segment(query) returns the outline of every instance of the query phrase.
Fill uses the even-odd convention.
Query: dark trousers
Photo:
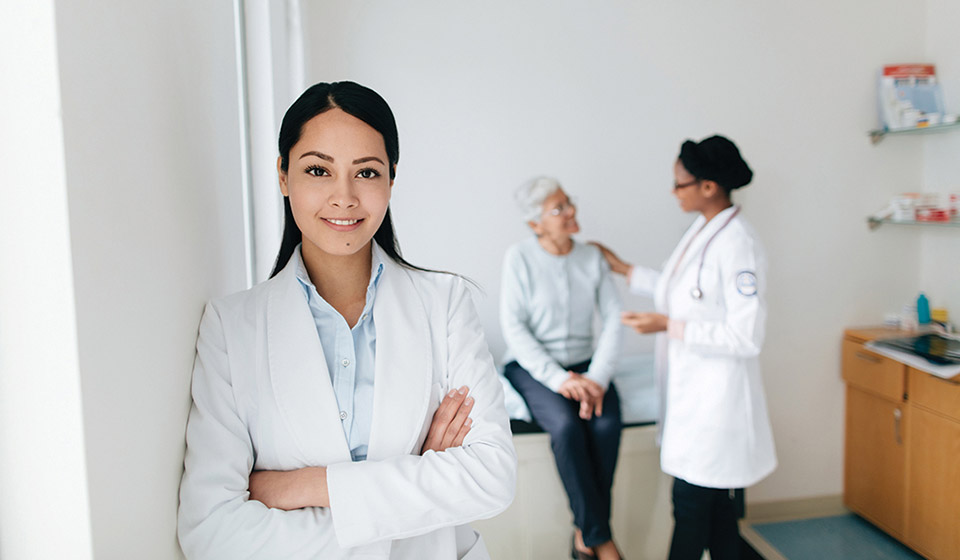
[[[611,383],[603,399],[603,415],[585,421],[579,417],[579,403],[552,391],[536,380],[515,361],[505,365],[504,375],[524,398],[535,421],[550,435],[552,448],[561,480],[567,493],[575,524],[582,532],[585,545],[591,548],[612,539],[609,522],[611,509],[611,490],[618,453],[622,427],[619,400],[615,387]],[[589,361],[566,368],[579,373],[585,372],[589,365]]]
[[[675,477],[672,492],[675,524],[669,556],[669,560],[699,560],[704,550],[709,548],[711,560],[738,560],[741,556],[741,540],[738,527],[738,520],[744,516],[744,489],[717,489],[697,486]]]

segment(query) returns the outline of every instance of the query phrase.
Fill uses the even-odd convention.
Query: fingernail
[[[473,404],[474,400],[472,397],[469,397],[465,399],[464,404],[468,406],[469,406]]]
[[[453,398],[457,393],[457,391],[455,390],[451,390],[448,394],[447,396],[451,398]]]
[[[471,426],[473,421],[471,417],[470,419],[469,416],[464,423],[465,426]]]
[[[462,386],[458,391],[461,395],[466,393],[467,389],[467,387],[466,386]]]

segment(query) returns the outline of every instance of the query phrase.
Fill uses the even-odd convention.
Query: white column
[[[280,123],[285,109],[300,92],[303,77],[302,48],[299,25],[299,4],[296,0],[283,3],[258,0],[243,0],[245,63],[249,150],[251,224],[254,234],[253,250],[255,265],[254,283],[267,278],[272,268],[281,240],[283,217],[282,197],[279,191],[276,164],[278,154],[277,139]]]

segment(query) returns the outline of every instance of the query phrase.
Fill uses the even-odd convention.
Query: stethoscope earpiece
[[[701,289],[697,287],[698,288],[693,288],[691,291],[691,297],[696,300],[701,300],[703,297],[703,293]]]

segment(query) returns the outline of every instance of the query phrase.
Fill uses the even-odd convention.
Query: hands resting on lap
[[[579,373],[569,371],[569,376],[558,389],[559,394],[571,400],[578,401],[580,405],[579,416],[585,420],[591,419],[593,415],[601,416],[605,391],[599,384]]]

